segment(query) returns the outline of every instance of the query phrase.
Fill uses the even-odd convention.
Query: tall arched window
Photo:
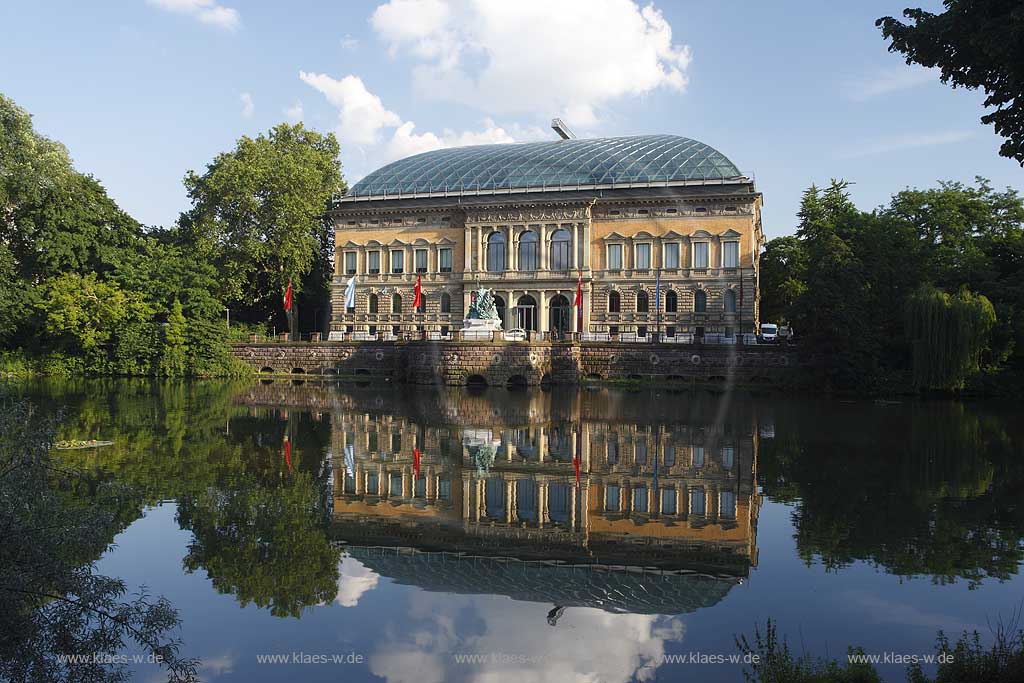
[[[726,313],[735,313],[737,310],[737,296],[735,291],[731,289],[725,290],[724,299],[724,308]]]
[[[565,271],[570,270],[571,266],[570,256],[572,243],[571,236],[568,230],[559,229],[552,235],[551,242],[551,257],[549,266],[550,270],[557,271]]]
[[[496,231],[490,234],[487,241],[487,270],[490,272],[500,272],[506,270],[506,248],[505,237],[503,233]]]
[[[665,311],[668,313],[676,313],[678,310],[678,295],[674,290],[670,290],[666,293],[665,302]]]
[[[640,291],[637,295],[636,308],[637,312],[642,313],[647,313],[649,310],[649,297],[646,291]]]
[[[398,294],[394,294],[392,298],[392,314],[402,314],[402,297]]]
[[[702,290],[696,290],[694,297],[694,311],[698,313],[705,313],[707,308],[707,294]]]
[[[378,313],[378,295],[371,293],[368,298],[368,313],[373,314]]]
[[[443,314],[451,314],[451,296],[447,292],[441,293],[440,302],[440,312]]]
[[[608,309],[610,313],[619,313],[621,310],[621,297],[620,293],[616,291],[609,292]]]
[[[534,271],[538,270],[539,264],[539,239],[537,233],[530,231],[524,231],[519,238],[518,266],[520,271]]]

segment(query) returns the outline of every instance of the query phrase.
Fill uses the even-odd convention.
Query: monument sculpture
[[[484,332],[501,331],[502,323],[496,307],[491,290],[481,287],[471,294],[471,302],[464,322],[463,331],[475,331]]]

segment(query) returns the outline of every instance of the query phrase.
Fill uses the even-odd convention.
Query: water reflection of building
[[[759,501],[754,484],[756,464],[756,423],[741,410],[716,425],[716,412],[672,418],[658,410],[613,410],[621,422],[591,418],[595,396],[586,400],[547,398],[546,411],[510,406],[511,421],[503,419],[504,409],[487,409],[488,398],[465,395],[443,409],[448,421],[432,424],[394,415],[342,411],[334,414],[334,514],[336,534],[349,543],[540,560],[680,570],[744,576],[757,561],[756,528]],[[349,452],[348,463],[339,455]]]

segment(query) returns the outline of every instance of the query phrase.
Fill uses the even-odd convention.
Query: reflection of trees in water
[[[178,524],[194,533],[183,563],[189,573],[204,568],[219,592],[233,594],[243,606],[253,603],[277,616],[299,616],[304,608],[330,601],[336,594],[340,551],[330,545],[325,532],[329,519],[329,491],[304,472],[297,472],[279,486],[265,486],[251,480],[238,482],[230,488],[212,488],[197,495],[188,495],[178,502]]]
[[[46,386],[47,394],[67,406],[67,417],[59,438],[103,438],[115,444],[98,450],[67,451],[68,460],[101,482],[129,484],[135,495],[111,500],[118,523],[116,533],[141,516],[144,506],[168,499],[179,500],[178,522],[195,536],[184,561],[190,571],[203,567],[219,591],[235,593],[243,604],[254,603],[280,615],[296,615],[305,607],[332,599],[336,590],[338,553],[330,548],[325,532],[330,506],[324,455],[330,440],[330,425],[306,413],[272,409],[248,410],[232,403],[239,386],[228,383],[97,382]],[[291,444],[292,474],[283,456],[282,447],[286,434]],[[95,486],[75,492],[79,499],[95,495]]]
[[[180,621],[174,608],[164,598],[152,599],[144,595],[126,596],[128,587],[118,579],[97,574],[95,562],[125,523],[126,510],[139,504],[132,491],[73,470],[50,454],[53,426],[36,418],[26,403],[0,407],[0,549],[0,681],[126,681],[127,671],[113,658],[132,641],[147,655],[163,662],[171,681],[195,680],[195,662],[177,658],[178,642],[172,636]]]
[[[1006,579],[1016,574],[1024,553],[1024,465],[1017,439],[1007,433],[1012,424],[1001,416],[985,414],[962,404],[937,403],[901,408],[852,409],[839,412],[833,407],[779,409],[776,416],[778,438],[761,442],[759,476],[764,492],[776,500],[793,502],[798,551],[807,562],[817,560],[833,571],[860,559],[872,562],[895,574],[907,576],[927,574],[940,584],[966,578],[973,588],[986,578]]]

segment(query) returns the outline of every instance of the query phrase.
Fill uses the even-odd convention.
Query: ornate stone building
[[[668,342],[715,334],[728,336],[756,330],[758,319],[758,257],[764,243],[760,212],[762,199],[753,182],[720,152],[703,143],[677,136],[657,135],[465,147],[437,150],[396,161],[366,176],[336,203],[331,215],[335,225],[336,255],[331,333],[333,339],[402,336],[442,338],[459,328],[473,291],[480,286],[493,289],[505,329],[522,328],[540,336],[585,332],[590,339],[646,339],[658,334]],[[573,304],[579,277],[583,277],[583,325],[579,328]],[[355,309],[345,308],[345,285],[353,275],[356,279]],[[425,306],[413,310],[414,283],[421,279]]]

